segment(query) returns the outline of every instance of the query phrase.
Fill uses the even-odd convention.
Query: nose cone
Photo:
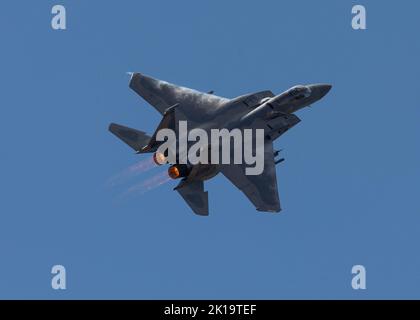
[[[318,100],[322,98],[331,90],[332,86],[333,85],[325,84],[313,84],[315,85],[310,85],[310,88],[313,94],[314,98],[315,98]]]

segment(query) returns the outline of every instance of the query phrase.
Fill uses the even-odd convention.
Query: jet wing
[[[145,132],[134,129],[117,124],[111,123],[109,127],[109,131],[111,132],[127,144],[136,151],[138,151],[149,143],[151,139]]]
[[[179,86],[143,75],[139,73],[133,73],[130,82],[129,87],[133,90],[155,108],[159,112],[163,115],[166,110],[177,103],[187,116],[200,119],[202,116],[229,101],[229,99],[224,98],[211,94],[201,92],[191,89]]]
[[[264,171],[259,175],[246,175],[245,172],[246,164],[241,164],[221,165],[221,172],[237,187],[243,192],[254,205],[258,211],[274,212],[278,212],[281,210],[278,192],[277,182],[274,159],[273,144],[271,140],[266,140],[264,147]]]
[[[208,207],[208,192],[204,191],[204,182],[199,180],[197,181],[193,181],[189,182],[181,181],[179,185],[175,188],[191,208],[197,215],[207,216],[209,214]]]

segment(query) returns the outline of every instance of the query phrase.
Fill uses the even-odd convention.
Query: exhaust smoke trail
[[[153,158],[147,158],[131,166],[119,173],[110,178],[106,183],[106,186],[111,187],[121,184],[134,177],[140,174],[148,171],[156,167],[158,167],[154,161],[153,162]]]
[[[160,186],[172,180],[168,175],[166,171],[164,171],[142,182],[131,187],[123,193],[121,194],[119,198],[124,198],[130,195],[139,194],[143,194]]]
[[[164,171],[154,176],[143,182],[128,189],[128,192],[137,192],[144,193],[148,191],[156,188],[165,183],[169,182],[171,179],[168,175],[166,171]]]

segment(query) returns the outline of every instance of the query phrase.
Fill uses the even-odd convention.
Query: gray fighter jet
[[[309,106],[323,97],[330,91],[331,85],[326,84],[298,85],[278,95],[274,95],[271,91],[264,91],[248,94],[232,99],[215,96],[213,92],[205,93],[179,86],[143,75],[139,73],[132,73],[129,86],[139,95],[156,109],[163,117],[154,134],[150,136],[144,132],[113,123],[109,125],[109,130],[138,153],[154,153],[154,159],[165,156],[156,152],[162,142],[155,141],[158,130],[165,128],[176,130],[178,121],[183,120],[187,121],[189,130],[195,128],[214,129],[231,128],[239,128],[264,129],[264,169],[261,175],[245,175],[245,164],[188,164],[173,163],[168,170],[169,177],[181,180],[176,189],[196,214],[205,216],[209,214],[208,205],[208,192],[204,190],[204,181],[213,177],[220,172],[245,194],[259,211],[272,212],[277,212],[281,210],[278,193],[275,166],[285,159],[276,159],[280,151],[273,150],[273,141],[301,121],[294,113],[304,107]]]

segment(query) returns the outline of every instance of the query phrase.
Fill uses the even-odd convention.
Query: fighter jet
[[[174,188],[183,198],[195,213],[206,217],[209,213],[208,204],[208,192],[204,190],[204,181],[216,176],[220,172],[246,195],[258,211],[269,212],[279,212],[281,208],[279,199],[275,166],[285,159],[276,159],[281,152],[273,149],[273,142],[300,121],[295,112],[316,102],[325,96],[330,90],[332,86],[328,84],[297,85],[275,96],[271,91],[262,91],[244,95],[231,99],[225,98],[215,95],[213,91],[206,93],[179,86],[138,73],[132,73],[129,86],[133,90],[158,111],[162,115],[162,119],[153,135],[149,136],[144,132],[114,123],[110,123],[109,130],[138,153],[152,153],[155,161],[159,164],[165,156],[157,151],[162,142],[157,141],[156,136],[160,129],[168,128],[176,130],[178,121],[182,120],[187,121],[189,130],[196,128],[203,128],[207,131],[211,128],[258,128],[264,130],[264,171],[258,175],[245,175],[245,164],[190,164],[172,163],[168,170],[168,175],[174,179],[180,179],[180,183]]]

